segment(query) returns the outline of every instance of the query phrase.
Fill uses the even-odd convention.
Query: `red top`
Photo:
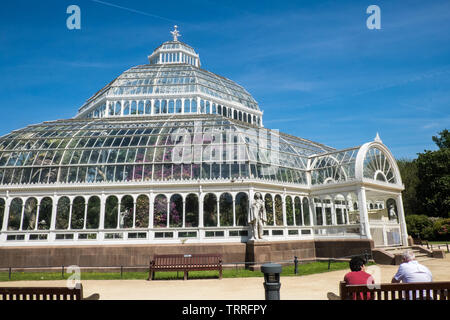
[[[364,271],[354,271],[347,273],[344,278],[344,282],[345,281],[347,285],[357,285],[370,284],[374,284],[374,280],[372,276]],[[362,300],[366,300],[364,297],[362,291],[360,294],[360,299]],[[367,300],[371,299],[370,293],[368,293],[367,296]],[[354,292],[353,299],[356,300],[356,295]]]

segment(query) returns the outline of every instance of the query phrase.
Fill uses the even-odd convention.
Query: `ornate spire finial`
[[[176,24],[174,27],[175,30],[173,31],[171,31],[171,33],[173,36],[173,41],[178,41],[178,37],[182,36],[181,35],[177,29],[178,29],[178,27]]]
[[[374,141],[382,143],[382,141],[380,137],[378,131],[376,135],[376,136],[374,140]]]

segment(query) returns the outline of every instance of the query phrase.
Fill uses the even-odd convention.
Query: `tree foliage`
[[[420,180],[417,186],[416,192],[420,210],[424,213],[430,216],[443,217],[449,217],[450,205],[450,148],[448,147],[450,143],[450,136],[447,129],[439,133],[440,137],[432,137],[440,149],[436,151],[427,151],[419,154],[416,161],[417,165],[417,173]]]

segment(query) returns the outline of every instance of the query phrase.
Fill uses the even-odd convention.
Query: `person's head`
[[[350,261],[350,263],[349,263],[351,271],[360,271],[362,270],[364,265],[365,265],[365,261],[363,258],[356,256],[358,257],[353,257]]]
[[[415,255],[413,251],[409,250],[407,250],[402,254],[402,258],[403,262],[407,262],[411,261],[415,259]]]

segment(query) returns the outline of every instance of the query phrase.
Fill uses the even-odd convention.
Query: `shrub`
[[[406,219],[407,228],[408,232],[412,237],[416,238],[420,238],[424,240],[432,240],[434,232],[433,229],[433,222],[428,216],[424,215],[407,215],[405,219]]]
[[[445,218],[447,219],[439,219],[434,223],[433,230],[434,235],[436,240],[441,240],[446,241],[450,240],[450,218]]]

